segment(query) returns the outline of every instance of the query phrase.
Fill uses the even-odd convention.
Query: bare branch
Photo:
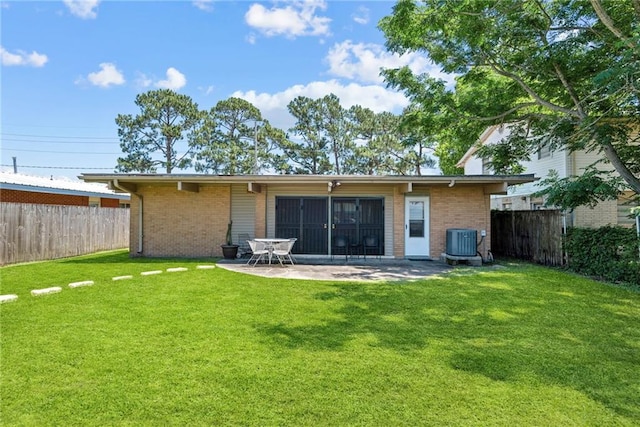
[[[541,3],[539,0],[536,0],[535,3],[545,17],[550,27],[551,23],[552,25],[553,20]]]
[[[489,66],[497,73],[505,77],[507,77],[513,80],[528,94],[535,100],[538,105],[543,106],[552,110],[576,117],[581,118],[580,112],[557,105],[543,99],[518,76],[499,67],[491,61],[488,61]]]
[[[527,103],[522,103],[518,104],[510,109],[498,115],[487,117],[462,116],[461,117],[469,118],[473,120],[484,121],[489,121],[502,120],[511,114],[517,111],[530,107],[538,106],[539,104],[536,102],[529,102]]]
[[[603,151],[605,155],[615,169],[620,175],[632,188],[634,192],[640,194],[640,178],[636,177],[629,169],[626,164],[622,161],[618,154],[616,150],[610,142],[602,142]]]
[[[574,89],[571,85],[566,78],[559,65],[554,61],[553,64],[554,69],[563,86],[564,86],[575,105],[577,111],[582,117],[586,116],[583,109],[578,98],[578,96]]]
[[[634,43],[632,39],[625,37],[623,33],[617,28],[611,18],[604,9],[602,5],[601,0],[589,0],[593,8],[601,22],[618,38],[624,42],[629,48],[634,49],[636,48],[636,44]],[[634,4],[635,9],[636,4]]]

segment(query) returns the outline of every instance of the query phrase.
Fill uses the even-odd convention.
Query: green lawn
[[[640,297],[638,293],[540,267],[515,265],[504,268],[459,269],[440,277],[409,283],[340,283],[271,279],[249,276],[222,270],[196,270],[197,260],[131,260],[121,251],[87,257],[1,268],[1,294],[18,293],[19,301],[1,305],[1,421],[3,425],[327,425],[418,425],[591,426],[640,425]],[[32,298],[29,290],[62,285],[63,292]],[[142,277],[139,272],[185,266],[190,270]],[[67,283],[93,279],[96,285],[69,290]],[[113,282],[110,278],[133,273],[134,279]]]

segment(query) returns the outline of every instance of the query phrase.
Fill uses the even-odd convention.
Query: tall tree
[[[344,166],[346,173],[372,175],[395,174],[395,161],[393,154],[400,149],[400,138],[398,134],[398,117],[387,112],[377,114],[373,111],[358,105],[354,105],[348,111],[354,127],[354,134],[355,138],[353,151],[353,155],[346,159]]]
[[[293,163],[292,172],[308,174],[326,174],[331,172],[332,168],[327,151],[328,141],[325,136],[323,127],[321,103],[308,97],[298,96],[291,101],[287,107],[290,114],[296,119],[296,123],[290,130],[301,142],[287,141],[281,148],[289,161]]]
[[[434,151],[434,147],[436,142],[436,136],[441,127],[438,120],[441,116],[434,112],[420,107],[414,102],[405,108],[400,118],[400,122],[399,126],[403,136],[402,146],[404,147],[404,154],[402,158],[402,163],[405,169],[416,175],[422,175],[423,168],[435,168],[435,162],[431,155]]]
[[[495,103],[485,103],[486,111],[478,111],[478,102],[467,103],[454,95],[449,107],[465,120],[482,119],[484,125],[506,122],[519,123],[525,131],[531,152],[545,144],[552,144],[554,148],[565,147],[570,150],[585,149],[600,153],[603,160],[611,164],[633,191],[640,193],[640,154],[637,145],[640,112],[638,92],[640,52],[638,46],[638,22],[640,18],[640,8],[637,0],[603,2],[599,0],[459,0],[454,2],[401,0],[394,6],[393,14],[380,20],[380,27],[386,35],[388,49],[400,53],[411,51],[424,53],[446,72],[459,74],[468,91],[478,94],[480,100],[494,99]],[[387,74],[387,82],[404,90],[413,100],[431,94],[436,97],[439,89],[437,82],[426,81],[419,85],[399,72]],[[514,138],[522,138],[523,132],[513,132]],[[614,182],[610,191],[614,194],[617,189]],[[514,159],[505,156],[508,163]]]
[[[324,132],[324,136],[327,141],[333,160],[333,170],[335,174],[342,174],[344,171],[343,165],[348,157],[352,155],[354,135],[354,129],[353,124],[347,112],[340,104],[339,98],[333,94],[329,94],[319,100],[321,122],[321,126]]]
[[[140,109],[140,114],[134,116],[129,114],[125,115],[119,114],[115,120],[118,127],[118,134],[122,151],[127,155],[117,159],[118,164],[116,170],[123,172],[156,172],[157,167],[163,167],[169,175],[175,169],[184,169],[190,165],[190,156],[192,149],[190,142],[196,129],[199,125],[202,116],[197,105],[189,96],[180,94],[168,89],[149,91],[136,96],[135,103]]]
[[[389,174],[394,175],[421,175],[424,168],[433,167],[435,162],[430,156],[432,143],[421,133],[422,127],[403,125],[407,119],[406,110],[400,117],[389,112],[375,113],[371,110],[357,105],[350,108],[349,112],[352,117],[356,137],[355,146],[353,150],[354,155],[347,159],[348,173],[379,175]]]
[[[194,145],[197,149],[194,154],[194,163],[196,171],[200,172],[232,175],[256,173],[260,160],[266,157],[264,145],[257,145],[257,135],[265,125],[259,110],[249,102],[239,98],[232,97],[225,100],[219,101],[207,114],[199,131]]]

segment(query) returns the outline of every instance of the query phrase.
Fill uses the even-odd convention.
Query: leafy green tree
[[[287,146],[290,142],[286,133],[281,129],[273,127],[265,118],[262,123],[258,123],[256,129],[256,137],[258,153],[258,165],[256,173],[260,173],[263,169],[278,173],[292,173],[292,166],[287,162],[287,157],[282,151],[280,147]]]
[[[266,147],[262,144],[257,144],[258,133],[264,133],[263,129],[266,125],[259,110],[249,102],[239,98],[232,97],[225,100],[219,101],[206,115],[201,128],[197,131],[197,137],[195,141],[194,164],[196,171],[200,172],[232,175],[257,173],[257,168],[267,156]]]
[[[439,120],[442,116],[436,112],[421,108],[414,102],[403,111],[400,120],[400,127],[403,137],[402,146],[404,150],[398,161],[401,166],[402,173],[412,173],[416,175],[422,175],[422,168],[435,168],[435,162],[431,155],[434,151],[434,147],[436,143],[436,137],[443,123]]]
[[[169,175],[175,169],[183,169],[190,166],[191,140],[200,123],[202,116],[196,103],[188,96],[180,94],[168,89],[149,91],[136,96],[135,103],[140,109],[140,114],[134,116],[129,114],[125,115],[119,114],[115,120],[118,127],[118,134],[122,151],[127,155],[117,159],[118,164],[116,169],[121,172],[156,172],[158,166],[163,167]]]
[[[640,194],[640,154],[637,148],[640,106],[637,89],[640,76],[639,26],[640,8],[637,0],[620,1],[582,0],[463,0],[453,1],[427,0],[423,1],[401,0],[394,6],[393,14],[382,19],[379,24],[386,36],[388,50],[400,53],[411,51],[424,53],[445,71],[459,74],[456,93],[451,93],[447,107],[451,115],[463,117],[462,128],[471,120],[480,121],[484,127],[498,123],[519,123],[528,128],[529,154],[549,143],[553,148],[584,149],[600,153],[603,159],[612,165],[628,187]],[[410,98],[418,101],[440,96],[442,83],[411,75],[407,70],[386,73],[388,83],[404,90]],[[523,151],[519,146],[512,152],[502,152],[507,165]],[[514,132],[512,138],[515,146],[523,141],[521,132]]]
[[[396,164],[402,150],[401,139],[399,133],[399,117],[389,112],[375,113],[367,108],[357,105],[350,108],[348,112],[353,125],[355,140],[353,146],[353,154],[345,159],[344,167],[345,173],[370,175],[399,174]]]
[[[293,164],[291,169],[292,173],[305,174],[327,174],[331,172],[332,167],[328,154],[328,141],[324,133],[321,101],[306,97],[298,96],[291,101],[287,107],[290,114],[296,119],[296,124],[288,131],[297,136],[300,142],[290,141],[285,141],[281,147],[287,159]]]
[[[321,122],[320,124],[324,132],[324,138],[328,141],[328,145],[333,161],[333,172],[338,175],[344,173],[343,165],[349,157],[353,155],[354,130],[353,124],[346,110],[340,105],[340,99],[335,94],[329,94],[319,100]]]

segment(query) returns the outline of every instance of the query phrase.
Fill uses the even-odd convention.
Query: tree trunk
[[[602,144],[605,155],[615,169],[620,175],[636,194],[640,194],[640,180],[631,172],[620,158],[617,152],[611,143],[604,143]]]

